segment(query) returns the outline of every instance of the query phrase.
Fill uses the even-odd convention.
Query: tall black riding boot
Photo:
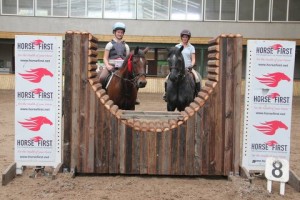
[[[201,82],[196,82],[196,93],[197,95],[199,91],[200,93],[201,87]]]
[[[165,88],[165,92],[163,96],[163,100],[167,102],[167,96],[166,98],[167,92],[167,82],[164,83]]]

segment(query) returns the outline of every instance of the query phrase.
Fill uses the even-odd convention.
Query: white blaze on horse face
[[[143,65],[144,64],[143,61],[143,60],[140,56],[140,61]]]

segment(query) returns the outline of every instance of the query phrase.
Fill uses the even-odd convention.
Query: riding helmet
[[[181,38],[183,35],[187,35],[190,39],[191,35],[191,32],[189,30],[185,29],[181,31],[180,36]]]
[[[126,27],[124,23],[120,22],[116,22],[113,26],[113,33],[117,30],[123,30],[125,34]]]

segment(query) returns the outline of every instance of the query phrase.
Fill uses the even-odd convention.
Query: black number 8
[[[272,171],[272,175],[276,178],[280,178],[283,174],[282,169],[281,171],[282,165],[283,164],[279,161],[274,161],[272,165],[274,169]],[[275,172],[278,171],[277,173]]]

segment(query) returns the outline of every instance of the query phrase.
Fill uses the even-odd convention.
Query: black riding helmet
[[[191,32],[189,30],[185,29],[181,31],[180,36],[181,38],[183,35],[187,35],[190,39],[191,35]]]

